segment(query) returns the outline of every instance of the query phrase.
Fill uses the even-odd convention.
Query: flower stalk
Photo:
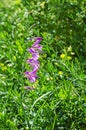
[[[38,44],[41,42],[42,38],[40,37],[36,37],[38,38],[33,38],[35,41],[33,45],[31,46],[32,47],[27,50],[31,53],[32,57],[28,59],[27,58],[27,63],[30,64],[30,65],[32,69],[32,71],[27,71],[24,73],[26,78],[29,79],[29,80],[31,83],[36,82],[37,77],[38,79],[37,72],[40,66],[39,63],[39,59],[38,61],[39,57],[39,54],[42,50],[42,46]],[[27,86],[23,87],[26,89],[30,88],[29,89],[31,88],[31,91],[33,87]]]

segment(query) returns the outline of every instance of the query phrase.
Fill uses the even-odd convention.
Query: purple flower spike
[[[38,60],[39,56],[39,52],[43,51],[42,50],[42,46],[39,45],[39,44],[42,39],[41,37],[34,37],[36,38],[31,38],[28,40],[34,40],[35,41],[31,48],[30,48],[27,50],[31,53],[32,57],[33,58],[29,58],[27,61],[31,66],[33,69],[31,72],[27,71],[25,73],[25,77],[27,77],[30,81],[31,82],[35,82],[38,77],[36,74],[37,71],[39,67],[39,61]],[[29,86],[25,86],[25,89],[34,89]]]
[[[37,75],[36,77],[36,70],[34,70],[30,72],[28,71],[25,72],[25,76],[31,81],[29,82],[35,82],[38,77]]]
[[[29,63],[31,63],[36,62],[34,63],[39,64],[39,61],[38,60],[34,60],[34,58],[30,58],[26,61]]]
[[[39,53],[37,52],[33,53],[32,52],[32,57],[35,61],[38,60],[39,56]]]
[[[43,38],[39,37],[35,39],[35,43],[33,44],[39,44],[42,39]]]
[[[38,51],[39,52],[43,51],[42,50],[42,46],[38,46],[40,45],[34,43],[33,46],[29,49],[30,50],[28,51],[33,53]]]
[[[41,42],[42,38],[43,37],[35,37],[35,40],[40,40]]]
[[[39,44],[42,39],[41,37],[37,37],[39,38],[35,38],[35,41],[31,48],[29,50],[30,53],[38,52],[42,51],[42,46],[39,46]]]
[[[26,61],[31,65],[34,70],[38,70],[39,66],[39,61],[37,60],[33,60],[35,59],[31,58]]]

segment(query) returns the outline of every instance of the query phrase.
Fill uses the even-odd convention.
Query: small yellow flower
[[[67,59],[70,60],[73,58],[71,56],[67,56]]]
[[[15,3],[16,4],[20,4],[21,0],[16,0]]]
[[[60,71],[58,73],[61,77],[63,73],[64,72]]]
[[[65,58],[65,54],[62,53],[60,56],[60,58],[64,59]]]
[[[0,66],[3,67],[5,65],[2,63],[0,63]]]
[[[4,66],[2,67],[2,71],[4,71],[8,68],[5,66]]]

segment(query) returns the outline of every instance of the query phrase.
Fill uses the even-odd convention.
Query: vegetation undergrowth
[[[11,1],[1,0],[0,3],[0,130],[86,130],[86,59],[85,61],[86,53],[86,48],[85,31],[86,33],[85,24],[85,15],[86,9],[84,0],[69,0],[71,1],[65,0],[62,1],[58,0],[35,0],[31,1],[27,0],[17,0]],[[39,77],[34,84],[34,90],[27,89],[23,86],[27,86],[31,83],[24,77],[24,73],[29,67],[26,61],[29,56],[27,49],[31,47],[33,42],[28,39],[35,37],[42,37],[43,39],[41,42],[42,48],[43,48],[39,58],[40,67],[37,73]]]

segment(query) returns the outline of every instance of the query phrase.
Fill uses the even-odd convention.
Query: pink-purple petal
[[[42,50],[42,46],[39,45],[39,44],[42,39],[41,37],[37,37],[30,39],[35,41],[31,48],[30,48],[27,50],[31,53],[32,57],[33,58],[29,58],[27,61],[31,66],[33,69],[33,70],[29,72],[30,71],[27,71],[23,74],[25,74],[25,78],[26,76],[30,81],[31,82],[35,82],[38,77],[36,74],[39,67],[39,61],[38,60],[39,56],[39,52],[43,51]],[[26,86],[26,88],[30,89],[30,86]]]

